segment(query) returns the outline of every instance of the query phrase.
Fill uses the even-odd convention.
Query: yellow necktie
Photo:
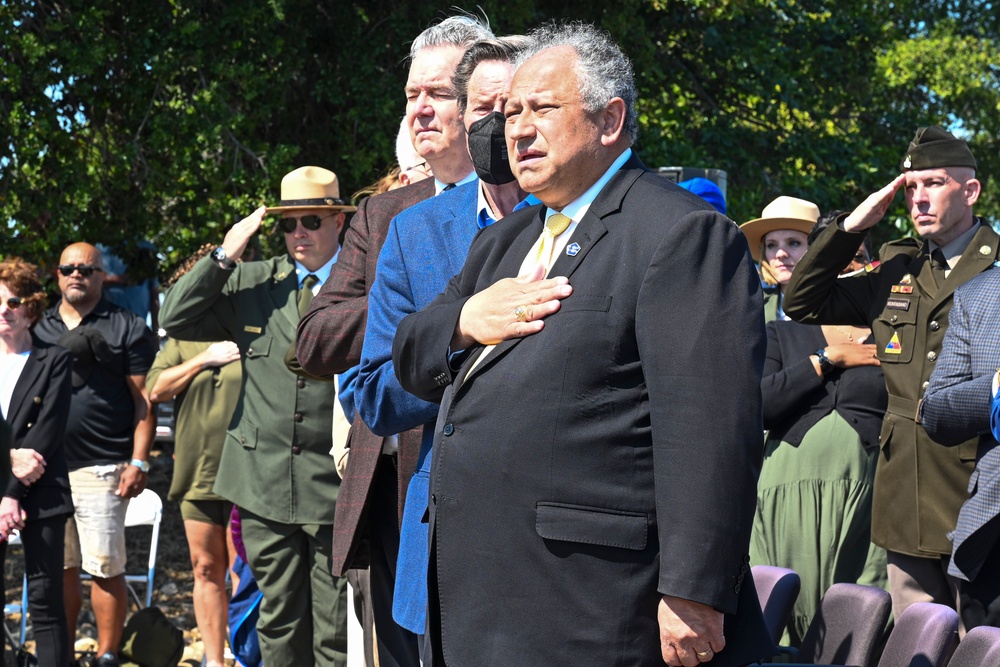
[[[550,266],[552,262],[551,257],[552,250],[555,244],[555,238],[567,230],[572,221],[571,218],[560,213],[555,213],[546,220],[544,226],[541,239],[536,256],[536,262],[540,263],[544,262],[546,267]]]

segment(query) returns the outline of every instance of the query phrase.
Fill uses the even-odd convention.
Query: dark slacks
[[[398,521],[398,477],[392,456],[381,456],[377,467],[370,494],[368,513],[371,558],[370,579],[373,612],[380,667],[419,667],[419,649],[416,635],[398,625],[392,618],[393,594],[400,539]]]
[[[331,567],[332,525],[288,524],[271,521],[240,508],[242,536],[251,569],[263,595],[257,629],[264,663],[270,667],[345,667],[347,658],[347,582],[345,578],[333,577]]]
[[[60,667],[69,663],[68,631],[63,598],[63,563],[66,516],[29,520],[20,532],[25,558],[25,569],[28,580],[28,607],[36,645],[36,654],[40,665],[55,665]],[[0,568],[5,562],[8,545],[5,540],[0,545]],[[4,583],[0,576],[0,600],[5,599]]]

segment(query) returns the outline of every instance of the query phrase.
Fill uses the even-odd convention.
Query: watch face
[[[227,257],[227,256],[223,248],[221,246],[213,250],[211,254],[212,259],[217,262],[224,261]]]

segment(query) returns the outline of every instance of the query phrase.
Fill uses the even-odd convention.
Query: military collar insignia
[[[902,285],[908,285],[912,283],[912,278],[911,274],[905,274],[900,280],[899,284]]]
[[[992,249],[987,245],[982,245],[979,250],[980,254],[984,255],[989,255],[992,251]]]
[[[288,273],[284,271],[280,271],[282,272],[277,273],[274,278],[276,282],[279,282],[283,280],[287,277]]]

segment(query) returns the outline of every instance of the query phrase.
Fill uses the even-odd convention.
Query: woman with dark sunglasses
[[[0,509],[0,566],[5,561],[8,538],[12,530],[19,529],[24,551],[28,588],[28,611],[31,616],[39,665],[65,665],[69,663],[68,631],[63,604],[63,558],[65,523],[73,508],[62,442],[71,396],[71,354],[62,348],[42,342],[32,335],[32,328],[44,311],[45,298],[36,267],[16,257],[0,262],[0,411],[12,430],[11,460],[13,473],[4,488]],[[3,585],[0,581],[0,600],[3,596]]]

